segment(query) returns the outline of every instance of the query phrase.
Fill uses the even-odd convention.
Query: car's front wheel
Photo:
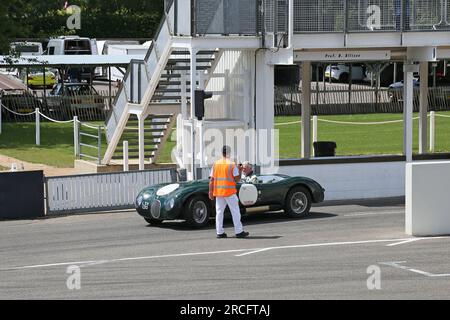
[[[208,224],[211,214],[212,210],[210,202],[206,197],[200,196],[195,196],[188,200],[184,215],[185,218],[188,225],[192,227],[199,228],[204,227]]]
[[[312,203],[311,193],[305,187],[299,186],[290,190],[286,198],[285,211],[290,217],[295,218],[300,218],[305,217],[309,215]]]
[[[163,222],[163,220],[159,220],[151,218],[144,218],[147,223],[154,226],[158,226],[162,224]]]

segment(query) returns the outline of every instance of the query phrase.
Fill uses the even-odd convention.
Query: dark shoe
[[[238,234],[236,234],[236,238],[245,238],[249,236],[249,232],[246,232],[244,231]]]
[[[227,234],[225,233],[222,234],[216,236],[218,237],[216,238],[220,239],[227,238]]]

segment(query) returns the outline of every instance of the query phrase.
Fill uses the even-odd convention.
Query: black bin
[[[315,157],[334,157],[336,154],[336,150],[337,146],[336,142],[330,141],[320,141],[318,142],[314,142],[314,147]]]

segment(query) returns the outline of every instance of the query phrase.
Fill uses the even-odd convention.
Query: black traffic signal
[[[196,90],[195,93],[195,115],[198,120],[203,120],[205,113],[205,109],[204,100],[212,98],[213,94],[209,92],[205,92],[204,90]]]

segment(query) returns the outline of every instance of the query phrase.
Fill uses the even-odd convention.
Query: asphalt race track
[[[213,220],[207,229],[191,230],[181,222],[166,222],[160,227],[150,227],[134,212],[82,215],[31,221],[0,221],[0,299],[230,299],[272,300],[277,299],[450,299],[450,237],[411,239],[404,234],[404,206],[394,202],[383,204],[374,201],[356,204],[314,207],[311,218],[300,220],[290,220],[280,213],[268,213],[249,216],[242,221],[252,236],[248,239],[216,239]],[[79,270],[80,289],[69,290],[67,284],[73,265]],[[227,234],[233,236],[232,223],[227,221]]]

